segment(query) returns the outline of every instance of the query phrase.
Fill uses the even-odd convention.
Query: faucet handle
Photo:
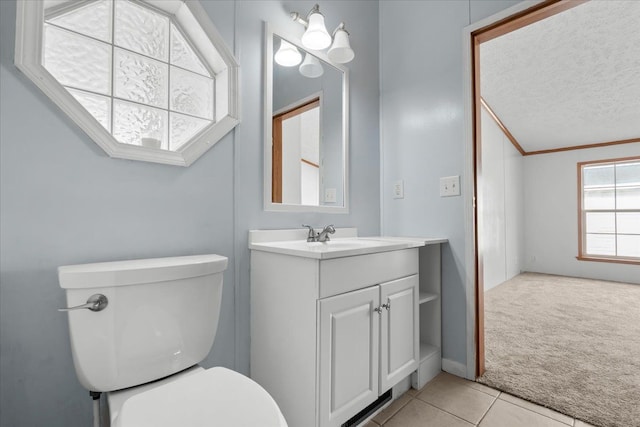
[[[307,227],[309,230],[307,240],[309,242],[317,241],[316,240],[317,235],[313,227],[309,225],[302,224],[303,227]]]

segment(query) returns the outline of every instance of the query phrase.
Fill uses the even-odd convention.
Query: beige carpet
[[[640,285],[627,284],[531,273],[524,273],[490,290],[485,293],[485,326],[486,372],[478,381],[487,385],[553,409],[597,426],[610,427],[640,427]]]

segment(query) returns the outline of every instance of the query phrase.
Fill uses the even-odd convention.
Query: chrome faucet
[[[325,242],[330,241],[329,234],[334,234],[336,230],[333,225],[329,225],[325,226],[321,232],[316,233],[312,226],[303,224],[302,226],[309,229],[307,240],[307,242]]]
[[[333,225],[328,225],[324,227],[324,228],[317,236],[317,241],[319,242],[323,242],[330,241],[329,233],[330,234],[334,234],[336,230],[335,229]]]

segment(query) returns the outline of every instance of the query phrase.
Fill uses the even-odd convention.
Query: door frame
[[[464,186],[465,224],[465,246],[467,326],[466,337],[467,358],[466,377],[473,380],[482,375],[485,369],[484,347],[484,288],[482,280],[482,252],[478,245],[478,205],[481,201],[482,179],[482,155],[480,147],[481,124],[480,119],[481,111],[479,53],[480,44],[584,3],[589,0],[530,0],[522,2],[468,26],[463,29],[464,116],[465,170]]]
[[[272,119],[272,203],[282,203],[282,122],[287,119],[301,114],[314,108],[320,108],[321,104],[321,97],[318,95],[309,100],[305,100],[298,104],[274,115]],[[300,159],[304,162],[312,166],[319,168],[319,166],[304,159]]]

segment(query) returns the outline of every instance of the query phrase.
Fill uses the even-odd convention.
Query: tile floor
[[[594,427],[581,421],[474,382],[466,380],[443,372],[420,390],[411,389],[394,401],[384,410],[363,426],[366,427],[470,427],[474,426],[485,427]]]

